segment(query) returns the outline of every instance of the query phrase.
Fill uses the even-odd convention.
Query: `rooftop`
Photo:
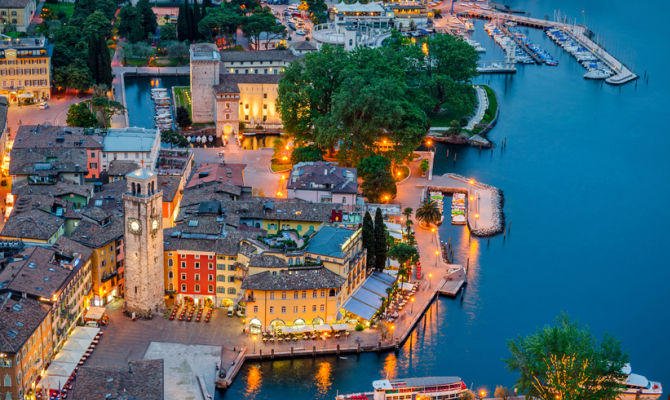
[[[148,129],[133,127],[127,128],[114,128],[109,130],[103,141],[104,145],[103,152],[151,152],[156,141],[156,137],[160,135],[157,129]]]
[[[291,48],[298,51],[315,51],[316,47],[310,42],[306,41],[296,41],[291,44]]]
[[[19,196],[30,195],[52,195],[56,197],[66,196],[73,194],[84,197],[89,198],[92,196],[93,187],[89,185],[81,185],[68,182],[58,182],[52,185],[36,184],[32,184],[27,181],[23,181],[16,184],[12,185],[12,194]]]
[[[87,155],[84,148],[19,148],[12,148],[9,171],[10,175],[21,175],[52,176],[59,173],[68,173],[87,172]]]
[[[24,293],[36,297],[42,297],[48,299],[59,293],[60,289],[72,278],[73,272],[80,268],[80,261],[77,257],[73,257],[59,252],[52,248],[36,247],[28,247],[12,258],[0,275],[0,288],[9,290],[15,293]]]
[[[47,40],[43,37],[35,37],[29,38],[24,38],[0,39],[0,49],[7,48],[40,48],[46,46]],[[24,8],[30,0],[0,0],[0,8]]]
[[[288,266],[287,262],[283,259],[273,255],[263,254],[258,254],[251,257],[248,263],[249,267],[268,268],[287,268]]]
[[[118,368],[108,368],[83,366],[79,369],[71,396],[72,400],[104,400],[108,399],[121,400],[164,400],[164,363],[162,359],[155,360],[144,360],[130,361],[128,367]]]
[[[7,353],[16,353],[18,352],[47,316],[50,310],[50,306],[39,301],[29,298],[22,298],[18,300],[11,298],[9,294],[0,296],[0,352]]]
[[[296,56],[289,50],[260,50],[256,51],[220,51],[220,60],[225,63],[228,62],[263,61],[279,61],[290,62],[296,59]]]
[[[274,275],[269,270],[258,274],[251,275],[245,278],[242,284],[242,289],[251,290],[277,291],[298,290],[308,290],[323,289],[340,288],[346,279],[323,267],[282,271]]]
[[[33,240],[46,241],[56,234],[60,228],[64,224],[64,220],[48,212],[32,207],[24,211],[20,212],[15,208],[0,233],[0,236],[7,238],[17,238],[27,240]]]
[[[114,160],[110,162],[109,167],[107,171],[108,176],[121,176],[125,177],[129,173],[136,170],[136,169],[141,168],[139,164],[133,161],[121,160]]]
[[[277,84],[282,77],[282,75],[268,74],[220,74],[220,84],[214,87],[216,93],[240,93],[239,84]],[[245,53],[263,53],[268,51],[251,51],[249,52],[242,52]],[[278,51],[284,51],[283,49]]]
[[[226,183],[238,186],[244,186],[244,170],[247,164],[214,163],[205,163],[200,164],[185,187],[187,188],[197,187],[215,183]]]
[[[330,162],[319,161],[317,162],[302,162],[295,165],[292,170],[287,185],[287,189],[304,190],[316,190],[321,191],[326,190],[332,193],[354,194],[358,193],[357,172],[355,168],[340,167],[335,164]]]
[[[385,11],[384,7],[379,3],[370,2],[370,3],[363,4],[359,2],[349,4],[342,2],[333,5],[333,9],[337,12],[348,13],[353,13],[357,12],[362,13],[367,13],[372,12],[381,13]]]
[[[196,44],[192,44],[190,47],[190,56],[191,60],[200,61],[204,61],[219,60],[220,56],[218,47],[214,44],[210,43],[200,43]]]
[[[159,175],[157,179],[158,189],[162,191],[163,197],[163,202],[172,202],[179,189],[181,179],[177,176]]]
[[[63,126],[23,125],[18,129],[14,143],[13,149],[28,148],[102,148],[103,137],[99,135],[85,134],[86,130],[82,128]]]
[[[305,252],[330,257],[335,257],[340,258],[345,257],[341,247],[358,231],[348,229],[329,226],[323,226],[310,240]]]

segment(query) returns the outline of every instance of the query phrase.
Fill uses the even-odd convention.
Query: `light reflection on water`
[[[250,399],[254,399],[258,393],[260,389],[262,381],[262,372],[260,366],[256,364],[257,365],[251,365],[248,372],[246,381],[246,385],[245,398]]]
[[[319,362],[317,371],[315,377],[315,383],[319,394],[323,396],[327,395],[332,385],[332,365],[328,362]]]

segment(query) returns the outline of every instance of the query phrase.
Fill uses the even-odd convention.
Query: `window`
[[[306,297],[306,291],[302,291],[302,298],[305,299]]]
[[[316,312],[317,307],[315,306],[317,305],[312,305],[312,312]]]
[[[215,259],[214,258],[214,256],[212,255],[208,255],[208,259],[211,260]]]
[[[294,299],[298,299],[299,298],[298,291],[294,291]]]
[[[217,287],[217,293],[225,294],[225,288],[223,287]]]
[[[208,281],[213,281],[214,279],[214,275],[212,274],[208,274]]]
[[[236,266],[232,264],[231,263],[228,267],[229,272],[230,271],[234,271],[236,270]]]
[[[172,267],[173,265],[173,259],[168,259],[168,267]]]
[[[263,96],[264,99],[267,99],[267,93],[264,93]]]
[[[172,271],[168,271],[168,279],[173,279],[173,273]]]
[[[12,385],[11,381],[11,377],[7,374],[5,374],[4,379],[4,386],[6,387],[10,387]]]
[[[228,288],[228,294],[232,294],[232,295],[236,294],[236,289],[234,288]]]
[[[199,281],[200,279],[200,274],[195,274],[194,277],[195,281]]]
[[[181,268],[186,268],[186,263],[187,262],[183,261],[181,263]]]
[[[214,267],[213,263],[208,263],[208,268],[209,270],[213,270],[214,268]]]
[[[258,306],[256,305],[253,306],[253,311],[254,313],[258,313]]]
[[[274,313],[274,306],[270,306],[269,309],[269,313],[272,314]]]
[[[200,267],[200,263],[199,262],[195,262],[194,264],[194,268],[197,269],[201,268]]]
[[[286,292],[284,292],[286,291],[282,292],[282,300],[286,300],[287,296]]]
[[[317,292],[315,289],[313,292],[313,298],[317,298]]]
[[[182,284],[181,286],[181,290],[182,292],[186,292],[187,290],[187,286],[186,284]]]
[[[195,284],[194,291],[196,292],[200,292],[200,288],[199,284]]]
[[[303,305],[303,309],[302,312],[305,313],[306,313],[307,307]]]
[[[182,273],[181,276],[181,280],[186,280],[187,278],[187,277],[186,273]]]
[[[325,290],[321,290],[321,296],[322,298],[325,297]]]
[[[95,158],[95,153],[93,152],[89,153],[92,154],[90,156],[91,158]]]
[[[274,300],[274,292],[270,292],[269,298],[271,299],[269,300]]]
[[[208,285],[208,291],[209,293],[213,293],[214,291],[214,286],[212,285]]]
[[[298,306],[294,306],[293,309],[293,313],[298,313]]]
[[[228,282],[233,283],[235,280],[234,276],[228,276]]]
[[[195,260],[196,259],[199,259],[200,258],[199,254],[198,254],[194,255]]]
[[[281,309],[282,314],[285,314],[286,312],[286,306],[282,306]]]
[[[226,267],[225,264],[218,264],[217,262],[217,270],[225,270]]]
[[[226,281],[226,277],[222,275],[218,275],[220,276],[217,276],[217,281],[221,282],[225,282]]]
[[[325,311],[325,306],[326,305],[322,304],[320,306],[320,311],[323,312]]]

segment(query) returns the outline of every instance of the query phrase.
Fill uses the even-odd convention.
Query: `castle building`
[[[216,136],[226,142],[239,134],[241,124],[249,128],[282,129],[281,119],[276,104],[278,83],[284,70],[297,57],[289,50],[281,50],[238,52],[220,52],[214,44],[201,43],[190,46],[190,70],[192,106],[192,119],[194,123],[216,122]]]
[[[147,169],[139,169],[127,175],[127,191],[123,196],[125,221],[124,225],[125,281],[125,307],[127,311],[143,315],[151,314],[164,308],[164,277],[163,254],[162,207],[162,193],[157,181],[157,174]]]

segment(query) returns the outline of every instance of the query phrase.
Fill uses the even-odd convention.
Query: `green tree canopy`
[[[291,160],[292,164],[296,164],[300,162],[320,161],[323,160],[323,154],[321,150],[317,146],[313,145],[302,147],[294,147],[291,154]]]
[[[106,38],[110,36],[112,27],[110,20],[100,11],[95,11],[87,17],[84,22],[83,29],[84,34],[89,37],[94,36],[102,36]]]
[[[120,103],[116,101],[109,99],[105,97],[95,97],[90,100],[91,107],[100,115],[102,120],[101,125],[106,129],[109,125],[110,119],[115,115],[125,113],[125,107]]]
[[[399,243],[390,247],[388,251],[388,257],[397,260],[401,265],[405,265],[411,261],[417,261],[419,256],[418,252],[416,248],[406,243]]]
[[[374,224],[372,218],[368,210],[366,212],[363,219],[362,230],[362,242],[363,248],[367,249],[367,253],[366,266],[369,268],[373,268],[375,264],[375,256],[376,252],[375,249],[374,228]]]
[[[391,163],[389,159],[381,155],[372,155],[362,159],[357,168],[359,176],[363,179],[362,190],[364,196],[372,203],[377,203],[395,198],[397,191],[396,185],[391,172]]]
[[[139,0],[136,5],[137,12],[140,16],[141,22],[143,29],[147,36],[155,33],[158,27],[156,16],[151,7],[149,0]]]
[[[128,39],[132,44],[146,39],[148,33],[143,26],[143,17],[140,13],[137,8],[129,4],[122,8],[119,14],[120,21],[118,28],[119,35]]]
[[[382,213],[381,208],[377,208],[374,220],[374,230],[375,252],[375,270],[382,272],[386,266],[388,244],[386,238],[386,228]]]
[[[87,64],[90,70],[94,82],[98,84],[103,84],[109,87],[112,82],[111,58],[109,49],[103,36],[89,36],[88,60]]]
[[[181,106],[179,106],[176,111],[176,115],[175,120],[179,126],[179,127],[184,128],[192,124],[191,117],[189,111],[185,107]]]
[[[66,122],[68,126],[79,127],[95,127],[97,122],[94,114],[90,111],[86,102],[79,102],[71,105],[68,110],[66,117]]]
[[[172,41],[177,39],[177,29],[175,25],[171,23],[170,23],[163,25],[160,29],[160,40],[163,42],[168,41]]]
[[[421,205],[416,211],[415,215],[417,219],[425,224],[430,225],[437,224],[441,220],[441,216],[442,210],[440,210],[437,203],[432,200],[428,199],[421,204]]]
[[[588,328],[579,326],[565,315],[561,315],[557,320],[555,326],[546,326],[535,333],[507,342],[511,355],[505,361],[509,369],[520,374],[517,385],[520,391],[528,396],[544,400],[608,400],[617,398],[618,393],[623,388],[626,377],[622,372],[628,357],[622,350],[618,341],[607,335],[598,343]]]
[[[180,147],[188,147],[189,143],[188,139],[172,129],[168,129],[161,132],[161,141],[168,144]]]
[[[85,63],[80,59],[77,59],[67,66],[54,68],[54,81],[57,86],[74,89],[80,91],[88,90],[92,86],[93,82],[89,69]]]
[[[212,9],[208,12],[206,16],[201,19],[197,25],[197,28],[199,32],[203,37],[211,40],[218,37],[229,36],[235,33],[235,31],[240,24],[242,17],[236,12],[229,7],[221,7]]]
[[[256,44],[257,51],[260,47],[260,37],[261,33],[266,32],[269,34],[282,34],[286,32],[286,26],[276,23],[276,18],[270,8],[267,7],[252,14],[252,15],[244,17],[241,22],[242,31]]]

